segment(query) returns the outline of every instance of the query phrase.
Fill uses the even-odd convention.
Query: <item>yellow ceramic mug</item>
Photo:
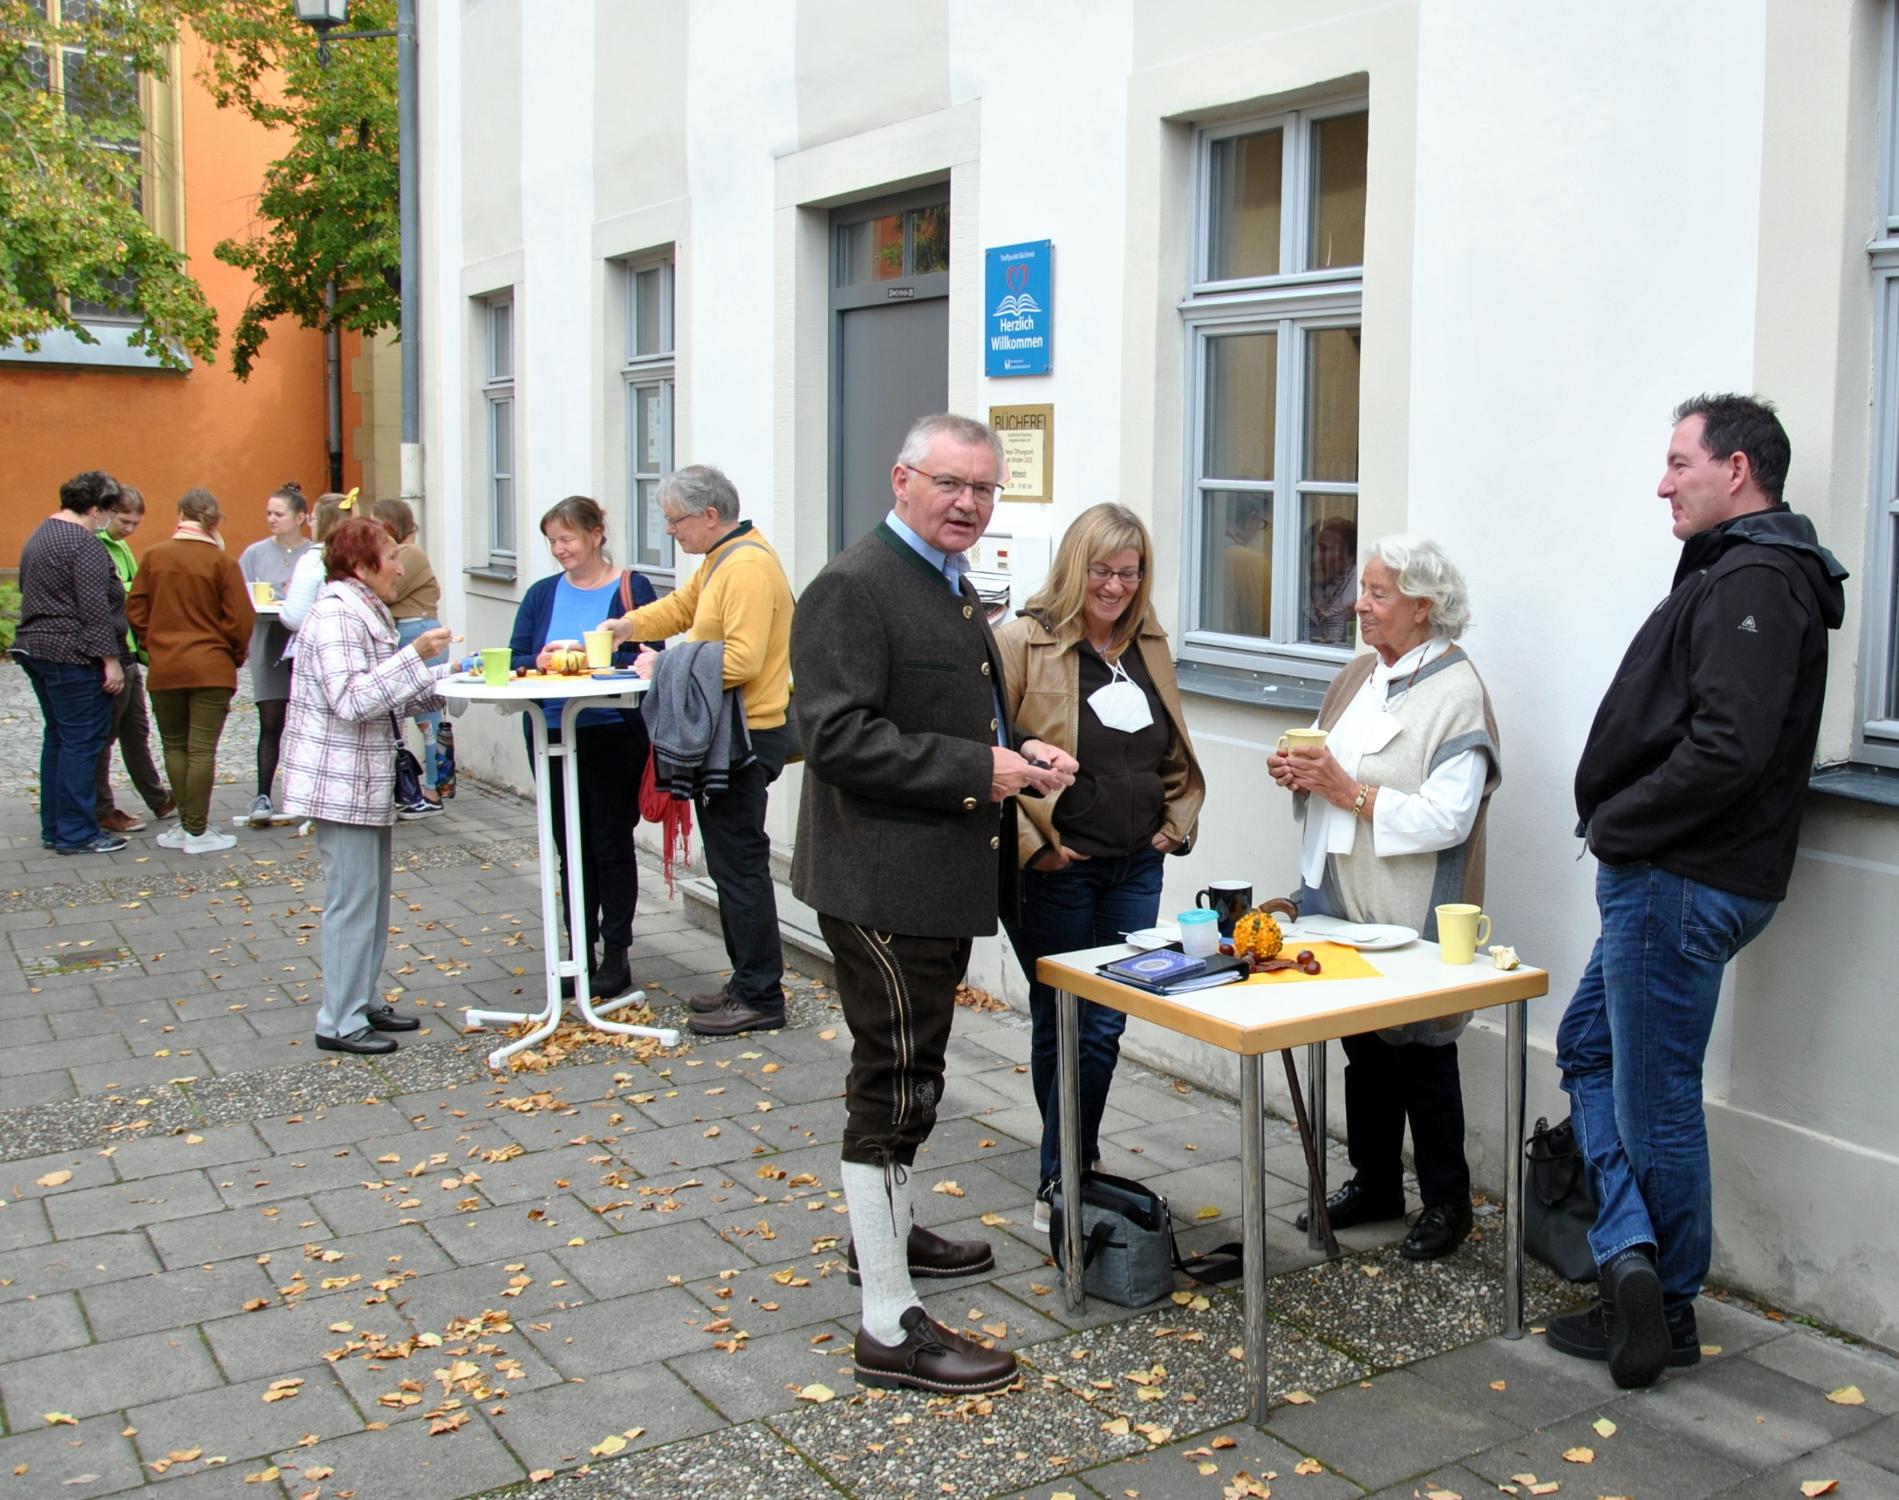
[[[1478,905],[1465,903],[1438,905],[1436,911],[1441,960],[1449,964],[1468,964],[1473,963],[1477,947],[1488,942],[1491,934],[1491,919]]]
[[[269,605],[275,602],[275,595],[273,586],[269,582],[253,581],[250,586],[254,603],[264,605]]]
[[[1325,745],[1328,731],[1315,727],[1289,729],[1278,738],[1277,749],[1284,754],[1300,749],[1317,750]]]
[[[603,628],[584,632],[584,645],[587,665],[590,669],[598,670],[610,667],[614,648],[613,636],[610,630]]]

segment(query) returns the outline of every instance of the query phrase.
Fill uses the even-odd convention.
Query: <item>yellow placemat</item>
[[[1356,949],[1340,944],[1317,941],[1291,943],[1280,956],[1289,958],[1308,947],[1321,967],[1318,975],[1310,975],[1296,968],[1252,975],[1242,983],[1254,985],[1327,979],[1381,977],[1381,973]]]

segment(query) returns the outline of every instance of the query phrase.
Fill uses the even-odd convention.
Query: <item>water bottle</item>
[[[446,800],[455,797],[456,767],[452,721],[445,716],[436,728],[437,776],[437,790],[440,797]]]

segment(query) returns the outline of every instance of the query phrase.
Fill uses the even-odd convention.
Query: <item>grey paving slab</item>
[[[174,1451],[200,1447],[206,1455],[224,1455],[237,1464],[292,1445],[307,1432],[322,1438],[360,1430],[361,1420],[326,1365],[320,1362],[299,1364],[286,1357],[267,1379],[243,1380],[228,1386],[133,1406],[127,1413],[128,1424],[138,1429],[135,1442],[147,1463]],[[267,1401],[274,1388],[294,1390],[293,1396]],[[295,1386],[278,1384],[294,1380],[302,1382]]]
[[[1888,1417],[1862,1429],[1846,1440],[1842,1446],[1847,1451],[1899,1475],[1899,1417]]]
[[[101,1034],[13,1047],[0,1051],[0,1077],[15,1078],[43,1071],[49,1068],[71,1068],[84,1064],[102,1064],[123,1063],[133,1056],[124,1038],[114,1031]]]
[[[1802,1381],[1825,1393],[1856,1385],[1866,1400],[1865,1410],[1885,1416],[1899,1411],[1899,1360],[1880,1351],[1849,1345],[1842,1340],[1800,1328],[1747,1351],[1746,1357],[1770,1369]]]
[[[82,1346],[92,1341],[92,1336],[75,1294],[68,1292],[35,1297],[29,1296],[9,1305],[5,1316],[0,1318],[0,1364]]]
[[[388,1303],[365,1308],[361,1297],[275,1300],[267,1308],[201,1320],[203,1336],[229,1381],[297,1373],[302,1366],[322,1364],[325,1355],[371,1333],[396,1343],[414,1332],[404,1314]]]
[[[66,1290],[148,1274],[161,1268],[148,1240],[142,1233],[97,1235],[83,1239],[34,1245],[0,1253],[0,1304],[29,1295]]]
[[[425,1228],[457,1264],[470,1265],[569,1245],[570,1241],[595,1239],[614,1231],[573,1194],[560,1194],[430,1221]]]
[[[821,1323],[752,1338],[729,1350],[708,1349],[667,1359],[666,1366],[730,1423],[796,1409],[799,1391],[816,1382],[841,1390],[849,1379],[855,1316],[847,1322]]]
[[[381,1103],[334,1106],[258,1121],[257,1129],[273,1152],[296,1152],[360,1140],[400,1130],[404,1123],[400,1111]]]
[[[0,1167],[0,1195],[12,1200],[41,1199],[51,1201],[117,1182],[119,1178],[111,1158],[90,1147],[78,1148],[15,1159]]]
[[[253,1258],[244,1257],[87,1287],[79,1294],[95,1337],[103,1341],[193,1324],[238,1314],[248,1302],[277,1300],[275,1288],[265,1267],[259,1266]]]
[[[76,1425],[46,1425],[38,1412],[15,1413],[12,1417],[12,1435],[0,1440],[0,1493],[34,1498],[108,1495],[138,1487],[143,1477],[135,1449],[119,1430],[126,1424],[116,1414],[80,1420]]]
[[[1406,1479],[1377,1491],[1369,1500],[1417,1500],[1433,1491],[1464,1496],[1489,1496],[1497,1486],[1461,1465],[1446,1465]]]
[[[1136,1456],[1092,1470],[1081,1476],[1100,1494],[1116,1498],[1136,1490],[1141,1500],[1208,1500],[1231,1486],[1238,1488],[1242,1476],[1286,1500],[1341,1500],[1362,1495],[1359,1486],[1330,1471],[1298,1473],[1298,1467],[1308,1456],[1246,1424],[1237,1422],[1212,1431],[1201,1431]]]
[[[46,1243],[53,1237],[43,1202],[10,1200],[0,1206],[0,1252]]]
[[[210,1171],[214,1180],[223,1174],[215,1169],[229,1170],[234,1164],[259,1157],[264,1151],[263,1143],[248,1123],[216,1127],[182,1128],[176,1133],[133,1141],[117,1148],[111,1160],[121,1179],[132,1181],[182,1170]]]
[[[743,1268],[752,1265],[750,1255],[722,1239],[703,1219],[656,1221],[650,1215],[626,1232],[595,1239],[580,1247],[561,1247],[554,1253],[588,1295],[599,1300],[663,1286],[673,1274],[694,1282],[728,1268]]]
[[[1302,1452],[1312,1454],[1366,1488],[1384,1486],[1494,1447],[1520,1434],[1512,1424],[1483,1410],[1447,1405],[1434,1386],[1404,1371],[1391,1371],[1362,1385],[1349,1385],[1305,1405],[1286,1405],[1271,1411],[1266,1425],[1271,1434]]]
[[[726,1334],[706,1330],[716,1320],[703,1303],[679,1288],[663,1287],[653,1291],[609,1299],[566,1310],[546,1313],[521,1325],[536,1348],[566,1375],[587,1377],[706,1348]]]
[[[292,1198],[260,1207],[210,1214],[154,1225],[146,1232],[166,1267],[228,1260],[239,1256],[330,1238],[330,1231],[306,1199]]]
[[[204,1467],[200,1464],[170,1468],[150,1493],[153,1497],[162,1496],[164,1500],[278,1500],[286,1495],[281,1470],[277,1478],[264,1478],[272,1465],[257,1463],[234,1466]],[[298,1493],[307,1493],[308,1486],[303,1486]]]
[[[729,1318],[733,1326],[756,1337],[840,1318],[856,1319],[861,1303],[861,1292],[847,1282],[841,1251],[822,1258],[791,1254],[772,1266],[744,1270],[735,1276],[689,1280],[686,1289],[703,1303],[713,1318]]]
[[[1705,1294],[1694,1303],[1700,1341],[1704,1347],[1717,1347],[1724,1353],[1736,1353],[1749,1351],[1767,1342],[1785,1337],[1797,1330],[1787,1322],[1768,1318],[1739,1300],[1727,1301]]]
[[[16,1109],[28,1106],[55,1103],[75,1098],[79,1091],[69,1072],[58,1070],[8,1080],[3,1097],[8,1108]]]
[[[526,1472],[495,1436],[485,1414],[473,1410],[466,1425],[433,1437],[426,1422],[397,1423],[382,1431],[367,1431],[327,1439],[314,1446],[277,1455],[288,1480],[294,1465],[300,1474],[314,1464],[334,1470],[321,1481],[321,1493],[332,1496],[351,1491],[363,1500],[451,1500],[484,1489],[519,1483]],[[290,1480],[290,1494],[304,1494],[314,1486],[306,1480]]]
[[[396,1423],[438,1416],[447,1379],[457,1370],[455,1398],[491,1414],[513,1396],[562,1383],[565,1377],[534,1349],[518,1327],[485,1325],[477,1338],[446,1334],[440,1347],[415,1346],[405,1358],[397,1357],[410,1347],[399,1342],[379,1345],[356,1334],[339,1351],[330,1368],[360,1409],[373,1419]]]
[[[1618,1428],[1606,1439],[1593,1428],[1594,1413],[1584,1413],[1534,1432],[1522,1434],[1463,1460],[1464,1466],[1494,1484],[1512,1482],[1517,1474],[1533,1474],[1539,1482],[1555,1481],[1590,1493],[1667,1497],[1671,1500],[1695,1500],[1722,1492],[1745,1476],[1747,1469],[1699,1443],[1633,1419],[1626,1401],[1602,1408]],[[1562,1455],[1578,1447],[1588,1447],[1595,1457],[1587,1464],[1567,1462]]]
[[[442,1332],[450,1322],[494,1310],[521,1321],[546,1310],[597,1300],[595,1295],[549,1254],[537,1253],[506,1262],[494,1262],[432,1273],[407,1281],[391,1295],[391,1301],[417,1329]]]
[[[0,1373],[0,1398],[9,1412],[23,1410],[32,1412],[63,1411],[81,1417],[128,1407],[158,1391],[187,1392],[219,1386],[223,1380],[195,1329],[162,1331],[9,1363]]]
[[[584,1384],[571,1382],[510,1398],[502,1415],[493,1419],[498,1431],[529,1468],[568,1468],[587,1461],[591,1449],[613,1434],[625,1440],[628,1452],[654,1447],[725,1426],[725,1420],[677,1376],[658,1362],[649,1362],[589,1378]]]
[[[145,1057],[120,1062],[80,1065],[69,1069],[76,1089],[81,1095],[114,1093],[129,1096],[150,1093],[178,1079],[194,1080],[211,1076],[209,1065],[199,1058],[163,1058]]]
[[[1840,1500],[1851,1500],[1864,1496],[1883,1497],[1899,1493],[1893,1472],[1860,1458],[1845,1445],[1834,1445],[1814,1451],[1778,1468],[1752,1477],[1721,1493],[1721,1500],[1781,1500],[1805,1494],[1802,1485],[1812,1480],[1833,1480],[1837,1485],[1831,1493]]]
[[[174,1173],[59,1195],[46,1205],[56,1235],[62,1240],[214,1213],[224,1204],[203,1172],[191,1171]]]
[[[307,1151],[233,1162],[209,1174],[224,1203],[231,1208],[247,1209],[346,1185],[362,1192],[361,1182],[382,1180],[400,1169],[376,1162],[352,1147],[325,1147]]]
[[[1865,1407],[1842,1406],[1828,1401],[1821,1390],[1740,1355],[1708,1360],[1690,1370],[1669,1372],[1657,1386],[1627,1398],[1622,1407],[1645,1424],[1730,1462],[1738,1475],[1752,1469],[1771,1467],[1847,1436],[1879,1419]]]
[[[1615,1394],[1604,1365],[1579,1360],[1552,1350],[1541,1336],[1531,1335],[1517,1341],[1495,1336],[1408,1366],[1410,1372],[1438,1387],[1448,1400],[1482,1409],[1525,1429],[1538,1428],[1598,1406]]]

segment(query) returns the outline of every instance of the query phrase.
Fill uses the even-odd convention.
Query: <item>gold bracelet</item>
[[[1365,803],[1370,791],[1369,784],[1360,783],[1357,795],[1352,807],[1352,811],[1355,818],[1363,818]]]

